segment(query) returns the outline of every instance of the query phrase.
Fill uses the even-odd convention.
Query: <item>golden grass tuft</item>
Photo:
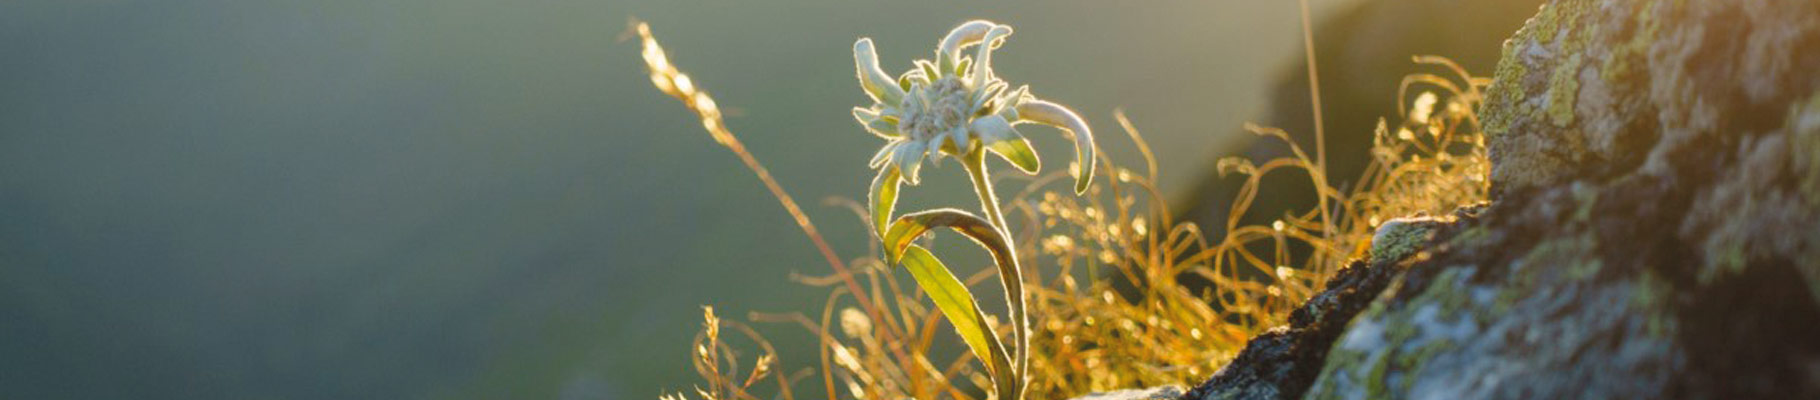
[[[1026,180],[1024,189],[1007,197],[1008,222],[1025,268],[1032,322],[1032,365],[1028,393],[1031,398],[1065,398],[1089,392],[1201,381],[1231,359],[1255,333],[1284,323],[1289,311],[1317,292],[1326,279],[1349,260],[1363,255],[1375,226],[1389,218],[1418,214],[1438,215],[1486,199],[1486,156],[1476,114],[1487,79],[1474,77],[1444,57],[1423,56],[1414,61],[1441,72],[1412,74],[1402,81],[1399,124],[1378,123],[1371,162],[1349,191],[1333,187],[1319,158],[1311,158],[1282,130],[1247,124],[1246,130],[1291,145],[1294,156],[1257,162],[1237,158],[1220,160],[1220,171],[1245,178],[1221,237],[1211,242],[1195,224],[1176,222],[1155,181],[1158,165],[1139,131],[1121,112],[1114,115],[1144,159],[1141,173],[1121,166],[1101,151],[1099,169],[1110,181],[1077,198],[1060,170],[1032,178],[1004,174],[996,178]],[[826,276],[793,276],[798,282],[830,291],[820,312],[750,313],[749,321],[794,325],[819,340],[819,367],[779,374],[782,359],[761,334],[744,324],[719,318],[707,307],[692,359],[704,382],[694,390],[700,399],[795,399],[795,387],[816,376],[828,398],[887,399],[981,398],[991,383],[947,329],[938,329],[943,320],[922,292],[887,267],[877,249],[850,261],[835,256],[804,213],[727,128],[707,94],[672,65],[645,24],[634,22],[655,87],[677,98],[698,115],[713,138],[745,161],[827,258],[833,273]],[[1239,226],[1265,176],[1283,170],[1303,170],[1327,207],[1284,216],[1269,226]],[[732,327],[762,351],[750,370],[742,375],[736,349],[720,338],[723,327]],[[862,205],[848,199],[831,199],[826,203],[853,209],[863,225],[867,214]],[[990,267],[962,279],[970,286],[982,285],[996,272]],[[775,387],[762,395],[752,393],[761,381]],[[1406,97],[1411,89],[1424,89],[1413,99]],[[1011,331],[1001,319],[999,332]],[[680,392],[662,398],[687,398]]]

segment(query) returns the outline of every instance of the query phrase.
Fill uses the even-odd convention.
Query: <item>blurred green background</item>
[[[928,54],[945,30],[967,19],[988,17],[1018,30],[994,58],[1000,76],[1081,111],[1116,159],[1139,161],[1110,115],[1123,106],[1147,134],[1163,163],[1164,187],[1184,190],[1240,139],[1237,126],[1261,113],[1268,84],[1300,61],[1297,2],[1252,0],[1135,2],[1025,0],[972,5],[951,2],[455,0],[324,1],[134,0],[11,0],[0,4],[0,252],[0,398],[650,398],[694,384],[686,359],[703,303],[742,320],[747,311],[818,310],[826,291],[789,282],[789,273],[826,274],[827,266],[755,179],[677,103],[648,86],[635,41],[616,42],[631,15],[649,21],[676,63],[737,114],[727,122],[849,257],[863,254],[868,238],[850,211],[818,205],[824,196],[862,197],[871,175],[864,163],[881,143],[854,124],[848,110],[867,101],[854,82],[850,49],[856,37],[872,36],[891,71]],[[910,205],[973,204],[958,167],[929,168]],[[1065,165],[1069,144],[1051,130],[1030,130],[1050,169]],[[1312,0],[1317,19],[1350,0]],[[807,353],[784,355],[789,370],[815,363]],[[771,326],[777,337],[803,336],[796,330]]]

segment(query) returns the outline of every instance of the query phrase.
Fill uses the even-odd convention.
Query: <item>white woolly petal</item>
[[[994,27],[987,33],[979,44],[973,61],[971,75],[972,87],[984,87],[992,72],[990,65],[990,53],[996,46],[996,42],[1011,34],[1012,30],[1009,26],[999,25]]]
[[[852,110],[855,118],[870,132],[877,136],[888,139],[896,138],[902,135],[896,125],[886,120],[877,109],[872,109],[856,107]]]
[[[895,152],[896,148],[900,146],[905,141],[892,141],[883,146],[871,159],[867,165],[871,168],[877,168],[889,161]]]
[[[922,161],[926,153],[926,147],[924,143],[912,140],[904,142],[895,149],[895,154],[892,161],[896,162],[897,166],[907,182],[913,185],[919,184],[918,173]]]
[[[971,151],[972,138],[969,134],[969,130],[964,125],[951,130],[945,135],[949,144],[956,150],[956,154],[964,154]]]
[[[1036,99],[1029,99],[1016,107],[1021,121],[1039,123],[1056,127],[1072,137],[1075,141],[1078,169],[1070,171],[1077,177],[1076,193],[1084,193],[1093,175],[1095,159],[1091,132],[1085,121],[1071,110],[1058,104]]]
[[[977,112],[990,101],[998,96],[1008,85],[1002,81],[994,80],[975,94],[975,99],[969,112]]]
[[[854,45],[854,56],[856,64],[857,75],[863,89],[874,101],[885,104],[896,104],[900,102],[904,94],[903,89],[880,68],[877,56],[870,38],[861,38]]]
[[[921,69],[913,69],[899,76],[900,87],[905,86],[913,87],[919,85],[928,85],[931,81]],[[908,85],[900,85],[903,83],[908,83]]]
[[[938,44],[937,56],[947,57],[949,61],[958,61],[959,52],[964,48],[977,43],[994,27],[998,25],[989,21],[981,20],[973,20],[962,24],[949,32]]]
[[[1016,136],[1010,123],[1003,117],[996,115],[983,116],[972,121],[970,128],[982,142],[989,145],[995,142],[1012,138]]]

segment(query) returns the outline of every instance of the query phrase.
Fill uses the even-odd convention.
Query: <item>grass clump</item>
[[[1039,173],[1021,135],[954,137],[951,130],[921,132],[898,130],[913,113],[890,106],[944,79],[990,78],[969,68],[983,68],[999,25],[977,20],[955,30],[981,48],[974,58],[963,57],[944,39],[934,60],[895,80],[877,79],[868,39],[855,46],[862,86],[880,104],[854,110],[862,126],[888,140],[868,204],[836,198],[825,203],[852,209],[863,224],[872,225],[882,245],[851,261],[836,256],[800,209],[726,127],[711,99],[671,64],[645,24],[635,23],[654,85],[695,111],[711,135],[745,161],[825,256],[833,272],[826,276],[793,276],[798,282],[830,291],[820,312],[750,313],[748,320],[796,326],[817,339],[820,366],[782,375],[776,350],[748,325],[717,318],[709,307],[695,345],[695,366],[703,379],[694,396],[704,399],[796,398],[800,384],[816,386],[829,398],[886,399],[1065,398],[1095,391],[1197,382],[1231,359],[1251,336],[1280,323],[1348,260],[1363,256],[1378,225],[1395,217],[1439,214],[1485,199],[1487,164],[1476,111],[1487,83],[1440,57],[1415,57],[1416,62],[1441,72],[1412,74],[1401,82],[1400,105],[1412,89],[1422,89],[1399,113],[1397,124],[1378,123],[1370,163],[1349,188],[1336,187],[1324,168],[1322,148],[1311,158],[1282,130],[1247,124],[1246,131],[1290,144],[1293,156],[1256,162],[1236,157],[1219,161],[1220,172],[1245,179],[1220,238],[1211,241],[1195,224],[1177,222],[1156,183],[1157,163],[1135,125],[1120,111],[1113,116],[1144,160],[1138,171],[1095,151],[1084,121],[1038,121],[1060,126],[1076,138],[1080,159],[1071,170]],[[986,219],[958,210],[934,210],[890,218],[900,179],[912,180],[924,154],[938,152],[961,159],[976,187]],[[1279,171],[1302,171],[1323,201],[1316,209],[1286,214],[1268,226],[1240,225],[1265,177]],[[921,246],[929,229],[953,227],[993,252],[996,267],[956,275]],[[1018,119],[1018,101],[1035,101],[1024,88],[1008,92],[992,78],[962,87],[989,92],[961,117]],[[971,291],[997,275],[1006,294],[1010,318],[991,317],[973,303]],[[721,340],[721,327],[733,327],[762,351],[749,371],[740,375],[736,348]],[[986,173],[985,153],[994,152],[1030,176]],[[937,327],[945,321],[960,335],[966,352]],[[995,182],[1022,184],[1002,197],[992,189]],[[895,263],[904,262],[916,287],[904,283]],[[762,395],[752,393],[760,381],[776,387]],[[975,38],[966,29],[978,22],[985,28]],[[1086,185],[1096,173],[1106,178],[1101,186]],[[923,141],[915,152],[902,149],[910,141]],[[1009,343],[998,332],[1012,332]]]

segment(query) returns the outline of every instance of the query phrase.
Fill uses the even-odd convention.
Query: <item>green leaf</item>
[[[1010,356],[968,289],[943,263],[927,250],[919,246],[912,245],[903,250],[902,263],[909,271],[918,284],[930,297],[971,350],[988,368],[1000,390],[1005,391],[1016,387]]]
[[[869,192],[869,202],[871,215],[875,233],[879,238],[883,238],[897,199],[902,176],[895,166],[885,166],[875,178]]]
[[[997,141],[988,146],[990,150],[1026,173],[1034,174],[1040,170],[1040,160],[1027,141],[1022,137],[1014,139]]]
[[[1014,128],[1010,124],[1006,119],[998,115],[990,115],[973,120],[970,128],[987,148],[1024,172],[1034,174],[1040,170],[1040,160],[1035,152],[1031,148],[1025,137]]]
[[[913,213],[905,215],[889,225],[889,229],[881,236],[887,255],[894,259],[910,246],[915,239],[930,230],[943,227],[950,228],[969,237],[992,253],[997,261],[1001,261],[1001,268],[1009,268],[1014,254],[1004,237],[988,221],[961,210],[948,208]]]
[[[1023,376],[1027,376],[1028,319],[1024,299],[1025,295],[1015,252],[1004,234],[986,220],[958,209],[937,209],[904,215],[894,222],[882,238],[887,255],[894,263],[907,256],[910,249],[921,249],[910,242],[933,228],[948,227],[968,237],[992,253],[1003,287],[1013,329],[1014,343],[1018,351],[1011,371],[1001,376],[995,376],[1001,399],[1020,399],[1022,394]]]

